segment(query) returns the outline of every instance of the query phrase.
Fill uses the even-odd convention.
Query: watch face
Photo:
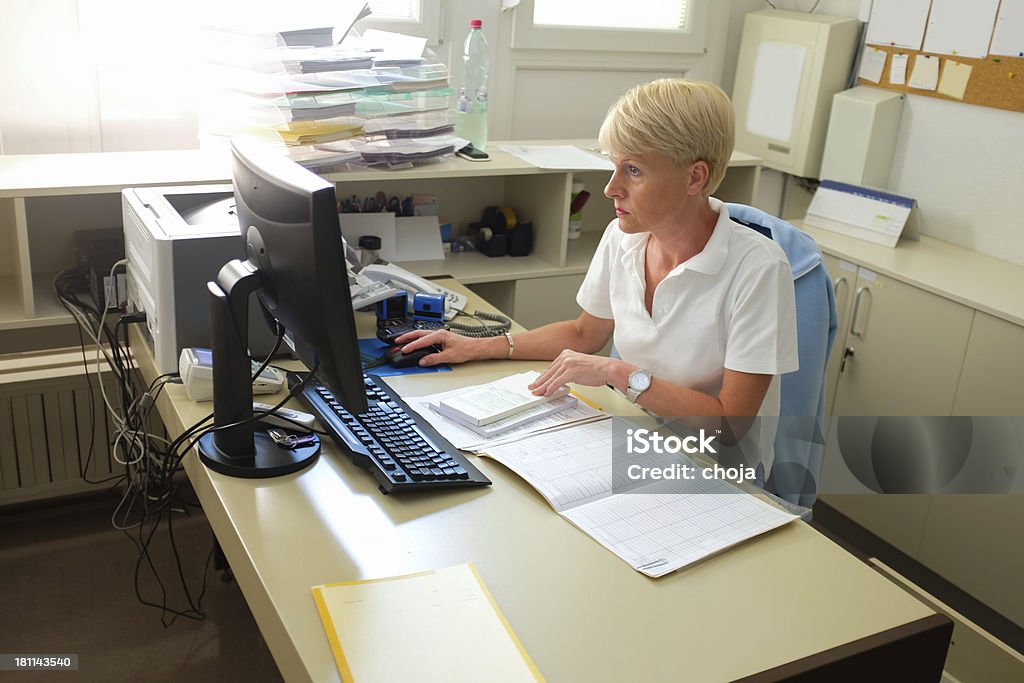
[[[645,371],[639,370],[632,373],[629,378],[629,388],[639,392],[645,391],[651,385],[651,375]]]

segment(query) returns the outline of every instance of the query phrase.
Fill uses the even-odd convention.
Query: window
[[[358,26],[363,29],[371,28],[425,37],[430,45],[437,45],[440,32],[440,0],[369,0],[368,4],[372,13],[368,18],[361,21]]]
[[[421,3],[416,0],[369,0],[368,4],[372,12],[373,19],[389,20],[419,21],[421,10]]]
[[[703,52],[709,0],[646,0],[628,3],[617,0],[524,0],[516,7],[513,24],[512,47],[527,49],[653,52],[694,54]]]
[[[619,0],[534,0],[533,22],[535,26],[556,26],[580,28],[641,29],[683,30],[687,28],[689,2],[685,0],[652,0],[634,3],[624,3]]]
[[[235,22],[258,31],[263,26],[277,27],[283,23],[325,25],[362,0],[295,0],[284,13],[278,0],[178,0],[173,3],[151,0],[0,0],[0,88],[5,94],[0,99],[0,152],[11,154],[196,148],[199,123],[197,112],[204,102],[206,71],[202,25],[226,26]],[[375,14],[358,25],[422,36],[436,44],[439,31],[440,0],[369,0]]]

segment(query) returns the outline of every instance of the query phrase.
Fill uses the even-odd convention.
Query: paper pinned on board
[[[938,93],[960,100],[964,100],[964,96],[972,71],[972,67],[966,64],[946,59],[945,63],[937,89]]]
[[[961,0],[933,0],[924,45],[924,51],[932,53],[955,55],[964,57],[983,58],[987,56],[1000,0],[972,0],[968,3]]]
[[[870,44],[893,46],[916,50],[920,50],[925,31],[931,0],[874,0],[869,21],[866,42]]]
[[[749,133],[786,143],[791,140],[806,55],[806,47],[788,43],[765,41],[758,46],[758,53],[753,76],[745,126]]]
[[[890,84],[895,85],[904,85],[906,82],[906,75],[909,58],[907,54],[894,54],[891,61],[889,79]]]
[[[858,73],[859,78],[875,83],[880,83],[887,57],[887,52],[870,46],[865,46],[862,55]]]
[[[908,85],[911,87],[926,90],[935,91],[938,80],[940,58],[926,55],[916,55],[914,60],[913,67]]]
[[[1024,57],[1024,0],[1002,0],[995,26],[989,51],[990,55]]]

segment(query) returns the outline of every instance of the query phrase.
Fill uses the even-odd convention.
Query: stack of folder
[[[280,141],[288,148],[290,157],[321,172],[338,165],[401,164],[452,154],[461,145],[452,135],[454,128],[453,95],[447,67],[426,48],[424,39],[368,29],[360,37],[350,30],[353,24],[370,13],[364,3],[332,27],[316,16],[284,21],[276,32],[263,25],[213,25],[205,27],[209,81],[201,116],[201,135],[206,141],[243,135],[266,137]],[[336,149],[329,145],[353,139],[367,143]]]

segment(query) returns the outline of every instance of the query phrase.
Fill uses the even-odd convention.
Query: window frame
[[[650,29],[615,29],[535,25],[533,21],[534,9],[534,0],[522,0],[513,10],[511,48],[516,49],[570,50],[586,50],[604,52],[624,52],[678,54],[702,54],[706,52],[705,48],[710,0],[689,0],[692,7],[689,19],[689,31]]]
[[[357,22],[357,30],[373,29],[401,33],[408,35],[426,38],[428,45],[436,47],[440,44],[442,11],[441,6],[441,0],[420,0],[420,17],[418,21],[395,19],[374,19],[372,14],[367,18]]]

